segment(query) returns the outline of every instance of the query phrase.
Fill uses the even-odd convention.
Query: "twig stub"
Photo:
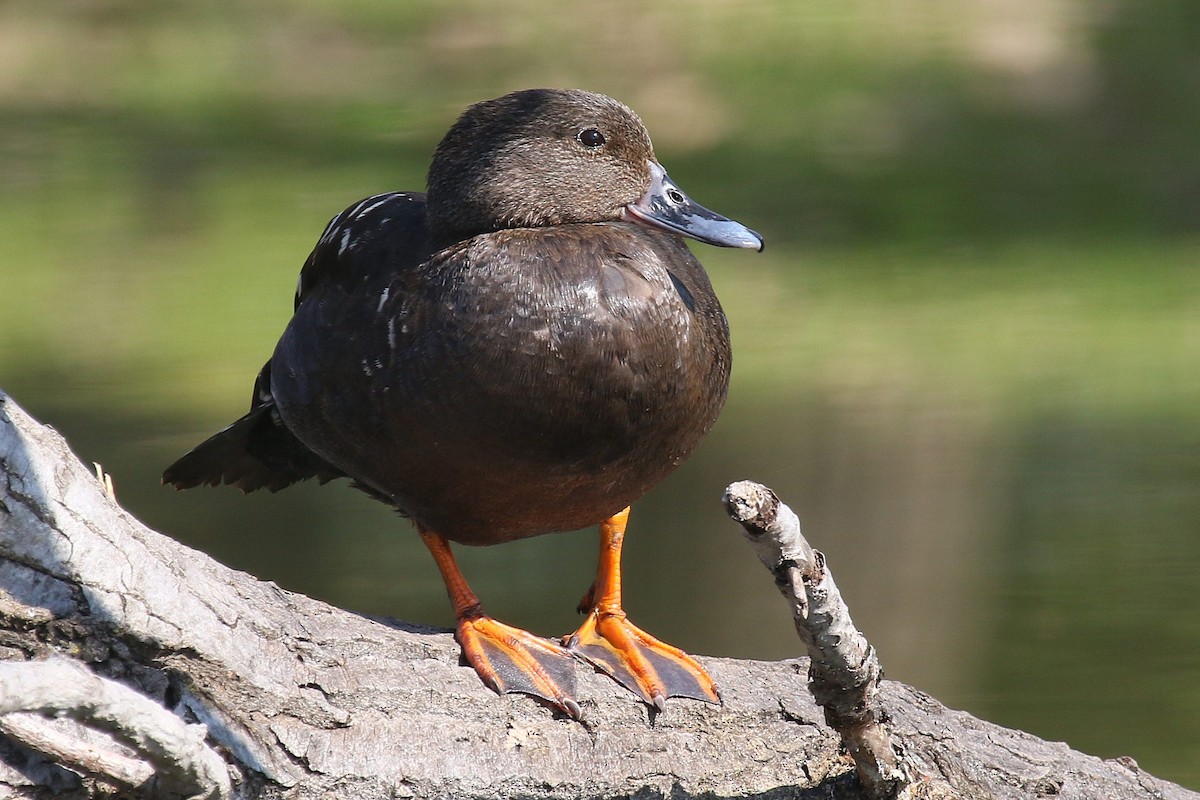
[[[767,487],[750,481],[740,481],[729,486],[724,494],[723,501],[729,516],[742,525],[748,535],[756,537],[764,535],[777,518],[780,501],[777,495]]]

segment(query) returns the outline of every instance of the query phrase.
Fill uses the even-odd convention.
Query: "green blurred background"
[[[1191,0],[949,0],[605,3],[571,4],[280,0],[10,0],[0,6],[0,386],[114,475],[119,499],[145,522],[238,568],[351,609],[444,624],[452,622],[436,570],[405,522],[341,484],[246,498],[229,489],[176,493],[159,487],[159,473],[173,458],[244,412],[254,377],[288,318],[295,275],[328,218],[353,201],[381,190],[421,188],[432,146],[466,104],[525,86],[580,86],[614,95],[641,113],[671,174],[696,199],[761,231],[769,243],[763,255],[698,247],[732,322],[736,362],[728,409],[698,456],[634,508],[627,559],[627,606],[641,626],[696,653],[774,659],[800,652],[774,587],[719,507],[723,486],[742,477],[770,483],[799,513],[892,677],[919,686],[950,705],[1106,757],[1128,754],[1159,775],[1200,788],[1200,43],[1200,5]],[[494,615],[550,635],[569,631],[596,557],[593,534],[568,534],[462,553],[464,568]]]

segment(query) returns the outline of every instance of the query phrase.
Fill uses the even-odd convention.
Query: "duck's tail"
[[[306,447],[283,424],[269,390],[269,362],[256,383],[254,404],[249,413],[197,446],[166,469],[162,477],[163,484],[185,489],[201,485],[217,486],[223,483],[236,487],[247,493],[264,488],[274,492],[299,481],[316,477],[322,484],[345,474]]]

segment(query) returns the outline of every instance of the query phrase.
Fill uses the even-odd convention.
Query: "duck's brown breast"
[[[307,446],[363,483],[387,496],[424,526],[463,543],[486,544],[593,524],[640,497],[688,457],[718,416],[727,389],[730,359],[726,320],[703,270],[680,239],[617,222],[497,232],[457,244],[387,281],[328,296],[306,308],[302,303],[276,351],[272,390],[287,425]],[[345,320],[363,317],[373,324],[345,326]],[[359,332],[353,342],[346,339],[348,327]]]

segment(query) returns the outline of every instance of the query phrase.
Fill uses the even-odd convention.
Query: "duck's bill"
[[[758,233],[735,221],[719,215],[690,199],[668,176],[664,169],[654,161],[649,161],[652,182],[645,195],[636,202],[623,207],[623,217],[632,221],[666,230],[717,246],[755,249],[759,251],[763,250],[763,239]]]

